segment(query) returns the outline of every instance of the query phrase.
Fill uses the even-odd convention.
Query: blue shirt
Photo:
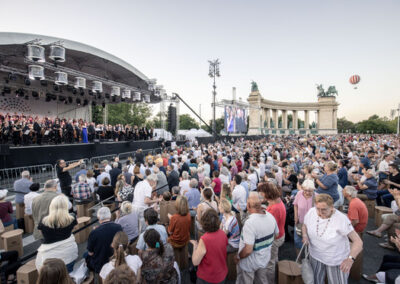
[[[138,240],[136,248],[139,250],[145,250],[147,246],[144,240],[144,234],[146,230],[151,229],[155,229],[160,235],[160,240],[164,243],[162,244],[166,244],[168,236],[165,228],[163,225],[155,224],[151,225],[148,225],[145,230],[145,231],[140,234]]]
[[[348,185],[348,174],[346,169],[344,168],[340,168],[338,172],[338,174],[339,182],[338,182],[341,187],[343,188]]]
[[[335,174],[331,174],[329,175],[325,174],[324,176],[320,178],[320,182],[325,186],[328,188],[326,189],[324,189],[319,186],[316,192],[321,194],[322,193],[329,194],[333,199],[335,203],[339,198],[339,194],[337,189],[338,183],[338,176]]]
[[[367,186],[368,188],[364,190],[363,191],[362,193],[366,194],[369,200],[370,199],[376,199],[377,197],[378,184],[376,179],[372,177],[367,179],[366,179],[363,184]]]
[[[370,168],[371,163],[369,158],[367,157],[362,158],[360,161],[363,165],[365,169],[366,167],[367,169]],[[359,170],[359,174],[363,175],[362,174],[362,167],[360,167]]]
[[[249,195],[249,186],[248,182],[244,181],[242,181],[240,185],[244,187],[246,191],[246,201]]]
[[[75,181],[78,182],[80,181],[78,180],[80,175],[84,174],[85,175],[87,174],[87,170],[86,169],[82,169],[76,173],[75,177]]]
[[[23,205],[24,201],[24,193],[29,193],[30,191],[30,186],[32,183],[33,182],[26,178],[22,178],[14,182],[14,191],[18,192],[22,192],[20,193],[16,193],[15,196],[15,202],[20,204],[22,203]]]
[[[195,208],[199,205],[200,201],[200,193],[198,189],[196,188],[190,188],[185,194],[188,200],[189,209]]]

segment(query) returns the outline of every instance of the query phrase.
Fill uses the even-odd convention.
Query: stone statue
[[[321,97],[335,97],[333,96],[338,95],[338,93],[335,87],[336,86],[329,86],[328,90],[325,93],[325,91],[322,84],[317,85],[318,95],[316,96]]]
[[[251,92],[259,92],[258,86],[256,82],[254,81],[252,81],[251,84]]]
[[[338,95],[338,93],[335,87],[336,86],[329,86],[329,87],[326,93],[326,96],[331,96]]]

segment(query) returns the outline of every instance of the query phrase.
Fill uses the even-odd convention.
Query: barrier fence
[[[43,183],[49,179],[55,178],[54,166],[50,164],[42,164],[44,165],[39,165],[23,167],[0,169],[0,188],[5,189],[12,189],[15,181],[21,178],[21,174],[24,170],[29,171],[31,177],[34,182]]]

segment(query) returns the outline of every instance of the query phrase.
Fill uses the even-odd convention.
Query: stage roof
[[[60,88],[64,96],[69,95],[67,89],[70,91],[74,85],[75,77],[82,77],[86,78],[86,87],[85,96],[88,100],[100,103],[105,100],[106,103],[117,103],[121,101],[121,96],[114,99],[105,99],[106,94],[110,94],[112,85],[120,87],[121,92],[125,89],[131,90],[133,97],[133,92],[141,92],[142,101],[145,94],[150,95],[150,103],[160,102],[160,97],[157,92],[149,89],[149,79],[142,73],[134,67],[120,58],[94,47],[81,43],[64,39],[40,35],[31,34],[0,32],[0,85],[3,87],[8,84],[13,88],[23,88],[26,90],[36,90],[41,93],[56,92],[53,88],[55,75],[56,70],[68,73],[68,88],[64,86]],[[40,41],[39,44],[45,48],[45,56],[46,62],[42,63],[33,62],[26,58],[27,52],[27,43],[31,42],[36,40]],[[48,84],[32,81],[29,86],[24,85],[24,80],[28,74],[28,65],[40,65],[44,67],[45,71],[45,79]],[[55,43],[61,44],[65,49],[65,62],[60,63],[56,63],[49,58],[50,45]],[[101,98],[89,95],[88,92],[92,87],[92,82],[97,80],[103,82],[103,90]],[[13,82],[5,79],[9,73],[15,74],[18,78]],[[133,100],[126,99],[127,103]]]

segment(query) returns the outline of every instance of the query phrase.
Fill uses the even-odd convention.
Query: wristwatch
[[[349,259],[350,259],[354,262],[355,262],[355,258],[350,255],[348,258]]]

